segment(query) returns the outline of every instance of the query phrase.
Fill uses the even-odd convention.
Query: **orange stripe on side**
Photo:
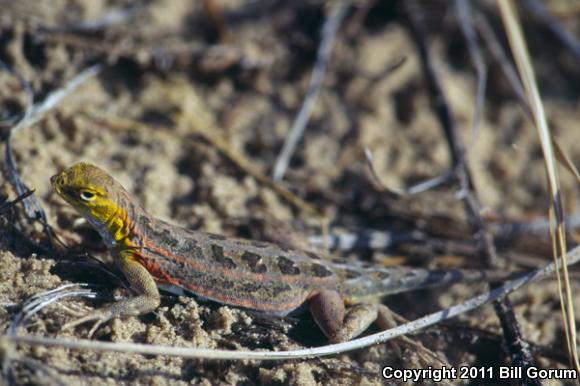
[[[136,254],[140,263],[160,282],[186,288],[199,295],[223,303],[251,309],[273,312],[281,312],[290,311],[302,305],[309,295],[298,298],[291,302],[279,304],[260,302],[252,299],[232,298],[217,290],[196,285],[192,283],[184,283],[162,270],[160,266],[144,256],[140,254]],[[208,267],[192,259],[185,258],[181,256],[173,254],[167,250],[158,246],[143,235],[136,225],[131,219],[127,218],[127,226],[131,229],[135,236],[141,239],[144,247],[154,252],[173,260],[181,262],[200,272],[206,272]],[[243,273],[220,267],[217,273],[232,279],[238,279],[245,275],[249,276],[253,280],[257,282],[264,282],[266,275],[264,274],[248,272]],[[332,276],[323,278],[282,275],[278,278],[283,282],[289,284],[294,284],[301,281],[308,280],[314,282],[318,282],[330,280]]]
[[[283,303],[272,303],[262,302],[252,299],[228,296],[218,290],[214,290],[210,288],[200,286],[190,283],[183,283],[169,275],[157,264],[137,253],[132,254],[136,261],[143,265],[152,276],[159,282],[165,284],[170,284],[179,287],[187,288],[189,290],[200,296],[226,304],[251,309],[276,313],[288,312],[293,310],[303,304],[308,297],[307,295],[295,299],[295,300]]]

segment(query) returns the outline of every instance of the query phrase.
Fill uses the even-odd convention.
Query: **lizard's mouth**
[[[68,202],[74,205],[75,201],[73,198],[73,193],[67,187],[68,178],[65,172],[60,173],[56,174],[50,178],[51,185],[58,195]]]

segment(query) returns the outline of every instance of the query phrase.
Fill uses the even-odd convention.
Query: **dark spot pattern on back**
[[[309,251],[305,251],[305,254],[311,258],[311,259],[316,260],[320,260],[320,256],[317,254],[313,252]]]
[[[221,246],[214,244],[211,245],[212,254],[216,261],[220,263],[225,267],[229,269],[233,269],[237,267],[235,263],[231,258],[227,257],[222,246],[221,248]]]
[[[188,238],[183,241],[184,248],[187,250],[192,250],[199,249],[197,241],[191,238]]]
[[[313,274],[317,277],[325,277],[332,276],[333,273],[329,269],[324,266],[320,264],[312,264],[312,268]]]
[[[201,247],[195,246],[196,247],[188,248],[192,257],[197,260],[202,260],[204,259],[204,255],[203,250]]]
[[[241,255],[241,260],[247,262],[248,266],[252,272],[257,273],[261,273],[265,272],[266,268],[265,264],[260,264],[262,259],[260,255],[247,251],[246,251]]]
[[[170,230],[166,228],[165,230],[164,228],[160,236],[164,243],[168,245],[168,246],[172,248],[176,248],[179,244],[179,242],[177,238],[173,236]]]
[[[289,275],[296,275],[300,274],[300,272],[299,268],[295,266],[293,261],[283,256],[278,256],[278,266],[282,274]]]

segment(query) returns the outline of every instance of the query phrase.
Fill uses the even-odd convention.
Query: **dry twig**
[[[473,19],[471,14],[470,1],[456,0],[454,2],[460,26],[466,41],[471,60],[476,71],[477,79],[477,84],[475,102],[475,107],[472,119],[471,140],[472,144],[476,140],[485,100],[485,96],[487,80],[487,69],[480,51],[473,23]]]
[[[293,123],[288,133],[281,151],[274,166],[273,173],[273,177],[274,181],[278,182],[282,180],[287,169],[290,160],[298,142],[302,136],[311,114],[319,90],[322,83],[333,45],[338,29],[350,6],[350,2],[346,0],[333,7],[323,26],[321,42],[318,49],[316,62],[311,77],[307,92],[300,110]]]
[[[546,26],[559,41],[574,55],[577,60],[580,60],[580,42],[557,21],[549,12],[541,1],[537,0],[524,0],[521,4],[537,18],[546,25]]]

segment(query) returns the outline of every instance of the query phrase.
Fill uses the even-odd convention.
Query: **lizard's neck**
[[[120,197],[110,211],[111,215],[104,221],[88,214],[84,215],[87,220],[98,232],[103,239],[108,248],[133,245],[132,239],[132,235],[134,228],[134,220],[137,213],[141,208],[134,205],[129,197]]]

